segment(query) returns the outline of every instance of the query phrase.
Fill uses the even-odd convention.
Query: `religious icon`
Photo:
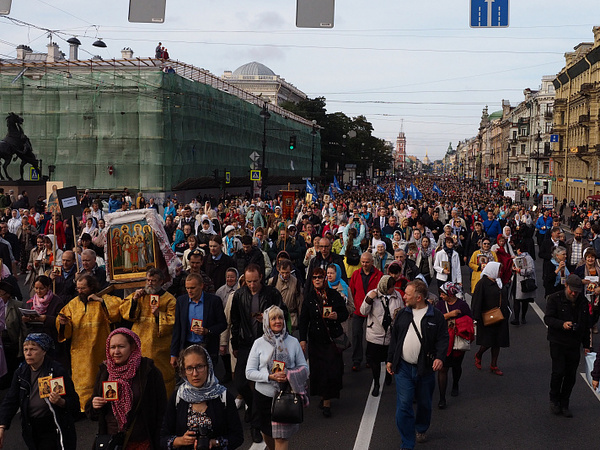
[[[158,307],[159,305],[159,300],[160,296],[156,294],[151,294],[150,297],[150,306],[153,307]]]
[[[324,306],[323,309],[323,318],[328,318],[331,314],[333,311],[333,310],[332,306]]]
[[[118,392],[115,388],[118,386],[116,381],[107,381],[102,383],[103,389],[103,398],[107,401],[117,401],[118,399]]]
[[[489,260],[488,256],[481,254],[480,253],[477,257],[477,264],[481,266],[482,266],[488,263],[489,261]]]
[[[273,362],[272,373],[274,373],[283,372],[285,368],[285,362],[274,360]]]
[[[57,394],[62,396],[66,395],[64,383],[64,378],[62,377],[58,377],[50,380],[51,387],[53,392]]]
[[[62,266],[58,265],[54,265],[52,269],[52,273],[57,277],[60,277],[62,273]]]
[[[38,378],[38,386],[39,390],[40,398],[46,398],[50,396],[51,391],[51,387],[50,383],[52,378],[51,376],[46,376],[48,377],[42,377]]]
[[[202,328],[202,325],[203,321],[199,319],[192,319],[191,322],[191,331],[194,331],[194,328],[197,327]]]
[[[108,259],[111,279],[116,280],[131,280],[138,279],[149,269],[157,266],[157,256],[158,246],[155,242],[155,234],[145,219],[135,221],[131,221],[126,223],[121,222],[110,226],[110,231],[107,233],[108,239],[107,247],[109,255]]]

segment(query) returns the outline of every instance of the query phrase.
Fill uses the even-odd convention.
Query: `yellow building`
[[[566,65],[558,74],[553,82],[556,92],[554,111],[554,133],[559,135],[559,141],[551,144],[556,178],[552,191],[559,200],[573,198],[578,204],[590,195],[600,194],[600,123],[599,119],[600,105],[600,27],[593,27],[594,43],[582,43],[576,46],[573,52],[565,53]]]

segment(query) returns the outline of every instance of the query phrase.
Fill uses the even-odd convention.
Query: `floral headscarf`
[[[201,388],[194,387],[183,375],[184,382],[178,388],[176,396],[176,404],[178,404],[181,399],[189,403],[201,403],[213,399],[220,398],[226,390],[225,386],[220,385],[218,380],[214,374],[213,364],[208,351],[199,345],[192,345],[196,350],[204,352],[208,366],[207,380]]]
[[[274,305],[264,311],[262,324],[263,326],[263,338],[274,347],[267,367],[270,374],[272,372],[274,361],[280,361],[285,363],[285,367],[289,369],[290,357],[289,352],[284,342],[288,335],[285,323],[285,316],[284,319],[284,325],[282,331],[279,333],[274,333],[270,326],[269,314],[273,310],[278,307]],[[269,381],[279,392],[280,388],[278,381]]]

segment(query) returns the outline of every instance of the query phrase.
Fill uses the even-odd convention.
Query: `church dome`
[[[233,72],[233,76],[274,76],[276,75],[271,69],[264,65],[260,63],[254,61],[243,65],[238,68]]]

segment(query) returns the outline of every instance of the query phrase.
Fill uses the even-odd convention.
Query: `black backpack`
[[[348,264],[348,265],[355,266],[360,264],[360,255],[359,251],[356,247],[352,247],[347,253],[346,251],[346,260]]]

